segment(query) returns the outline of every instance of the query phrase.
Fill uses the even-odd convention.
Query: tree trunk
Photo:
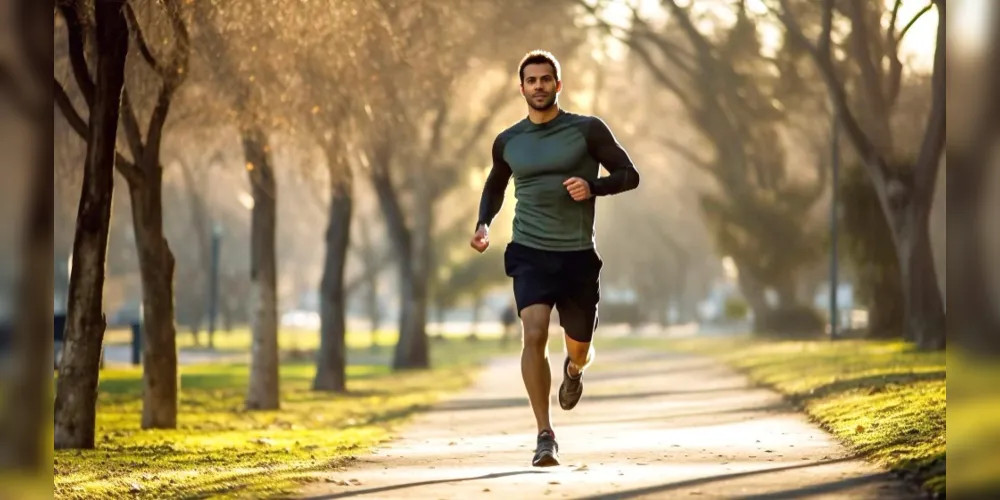
[[[930,239],[928,222],[929,208],[910,202],[892,212],[892,226],[900,268],[906,316],[904,334],[907,339],[917,344],[919,348],[927,350],[937,350],[944,349],[946,344],[946,318],[943,302],[937,280]]]
[[[372,243],[368,223],[362,222],[360,232],[361,242],[364,253],[363,257],[365,290],[365,306],[370,322],[371,349],[377,349],[377,334],[381,321],[381,314],[378,301],[378,278],[380,271],[380,263],[376,253],[376,249]],[[348,293],[345,288],[344,293]]]
[[[54,449],[94,448],[97,389],[101,350],[106,324],[103,312],[103,289],[112,199],[116,137],[129,35],[121,2],[98,2],[95,9],[97,48],[97,64],[94,102],[90,112],[85,169],[75,234],[66,334],[56,391],[54,427]]]
[[[385,218],[390,239],[396,254],[399,268],[400,303],[399,338],[396,345],[393,362],[393,370],[429,367],[428,346],[426,332],[426,310],[428,295],[429,240],[431,223],[430,204],[426,198],[414,197],[418,201],[414,216],[415,230],[411,232],[407,224],[396,193],[389,176],[390,161],[392,152],[388,144],[384,144],[373,152],[375,159],[372,169],[372,181]]]
[[[879,265],[879,269],[865,272],[879,272],[893,275],[878,277],[878,286],[874,287],[877,292],[872,294],[868,301],[868,315],[867,338],[879,339],[902,338],[905,327],[904,323],[905,319],[904,296],[899,281],[900,272],[894,267],[888,272]],[[874,276],[867,280],[871,282],[875,280]]]
[[[130,185],[131,203],[142,287],[142,300],[143,310],[141,331],[143,355],[143,407],[141,424],[143,429],[176,429],[178,382],[175,313],[173,298],[173,286],[175,259],[164,235],[162,205],[162,170],[155,166],[143,169],[146,174],[140,184]]]
[[[54,246],[53,223],[54,214],[53,147],[54,138],[52,117],[40,107],[29,117],[38,134],[35,148],[33,180],[23,235],[16,315],[11,344],[11,378],[7,381],[5,399],[0,405],[0,470],[34,474],[45,471],[46,458],[51,463],[47,442],[47,421],[52,405],[51,367],[53,363],[53,294],[55,269],[49,255]],[[47,17],[48,12],[36,2],[25,2],[19,7],[35,19]],[[42,46],[48,45],[51,53],[52,38],[24,33]],[[42,75],[43,86],[52,84]]]
[[[431,198],[417,196],[413,219],[412,244],[412,255],[408,265],[401,266],[401,274],[403,311],[401,316],[400,337],[396,347],[393,369],[426,368],[430,367],[426,327],[429,296],[430,264],[432,259],[431,238],[433,224],[432,219],[433,204]]]
[[[313,385],[313,390],[343,392],[346,388],[346,312],[344,286],[345,266],[348,251],[353,200],[352,195],[353,180],[348,169],[342,178],[331,169],[332,195],[330,205],[329,220],[326,236],[326,251],[321,288],[321,337],[317,360],[317,369]],[[328,162],[332,162],[336,157],[331,153],[327,153]]]
[[[958,146],[948,153],[950,165],[946,169],[947,211],[947,248],[946,253],[948,278],[946,282],[947,328],[947,336],[958,343],[965,352],[976,356],[994,358],[1000,356],[1000,343],[996,340],[1000,332],[1000,316],[998,290],[990,291],[990,276],[984,251],[986,243],[983,239],[985,203],[990,189],[987,168],[994,150],[986,141],[992,141],[996,130],[984,123],[980,123],[979,140]],[[991,102],[987,109],[996,110],[1000,100],[993,95],[984,98]],[[987,112],[983,112],[983,118],[991,115]]]
[[[413,264],[400,263],[401,304],[400,333],[394,354],[393,365],[394,370],[429,367],[429,357],[426,330],[427,280],[426,274],[421,274]]]
[[[767,303],[764,293],[763,287],[752,277],[747,274],[742,268],[739,268],[738,283],[739,288],[743,296],[754,315],[754,331],[759,331],[758,327],[771,311],[771,307]]]
[[[191,217],[191,225],[198,247],[197,253],[201,271],[196,274],[198,292],[193,292],[194,298],[201,307],[197,308],[190,325],[193,340],[195,347],[200,345],[199,335],[203,322],[209,314],[209,305],[213,299],[210,295],[211,291],[212,261],[211,230],[208,226],[209,218],[204,198],[195,179],[190,165],[186,162],[180,162],[179,166],[188,196],[188,207]],[[213,331],[211,327],[207,333],[208,348],[214,348]]]
[[[799,305],[794,279],[790,282],[776,283],[775,289],[778,299],[778,308],[793,308]]]
[[[252,352],[250,378],[246,404],[247,408],[253,410],[280,409],[277,298],[276,235],[276,184],[270,160],[267,138],[259,128],[252,127],[244,130],[242,140],[254,202],[251,217],[251,282],[253,310],[252,327]]]
[[[480,315],[482,307],[482,293],[478,292],[473,295],[471,326],[471,335],[476,336],[478,335],[481,319]]]

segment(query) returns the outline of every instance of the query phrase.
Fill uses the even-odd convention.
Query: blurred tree
[[[867,305],[868,315],[867,335],[876,338],[889,338],[902,336],[904,315],[903,306],[903,291],[901,286],[898,262],[889,227],[879,204],[879,200],[868,175],[861,165],[850,165],[843,169],[839,186],[844,237],[844,245],[848,258],[854,263],[856,279],[855,288],[857,302]]]
[[[214,84],[214,92],[237,129],[251,191],[250,272],[252,313],[252,344],[251,371],[245,406],[252,410],[270,410],[280,408],[280,391],[279,374],[276,236],[277,214],[277,185],[268,131],[287,124],[287,116],[280,112],[284,105],[275,96],[283,86],[282,73],[278,68],[283,59],[277,55],[284,46],[280,44],[258,45],[260,40],[278,40],[280,26],[273,21],[279,19],[280,8],[269,1],[226,4],[225,10],[216,2],[199,2],[196,7],[199,22],[195,26],[195,43],[208,64],[200,68]],[[272,20],[266,23],[258,22],[262,18]]]
[[[625,42],[661,85],[678,99],[698,133],[707,141],[714,158],[706,159],[689,146],[693,138],[681,132],[662,139],[662,143],[715,180],[715,189],[702,193],[700,205],[721,254],[731,256],[738,265],[741,289],[755,313],[760,330],[773,310],[764,292],[774,290],[778,309],[806,309],[797,291],[797,276],[822,255],[822,240],[810,218],[810,211],[825,187],[824,163],[815,164],[816,181],[805,181],[788,165],[789,115],[804,111],[789,104],[809,96],[810,88],[782,77],[781,65],[788,49],[782,46],[774,57],[766,55],[761,46],[759,24],[744,2],[733,3],[734,22],[727,24],[698,11],[695,4],[683,7],[672,0],[664,2],[667,15],[665,23],[652,23],[633,6],[629,27],[622,27],[603,19],[602,2],[579,2],[598,22],[599,28]],[[699,21],[713,20],[711,32],[698,28]],[[797,331],[807,325],[789,325]],[[818,327],[818,316],[811,326]]]
[[[947,245],[946,250],[947,271],[946,296],[948,313],[947,332],[949,339],[964,350],[962,355],[996,359],[1000,354],[1000,343],[996,340],[1000,330],[1000,277],[997,270],[1000,265],[997,249],[996,222],[988,222],[997,212],[991,210],[991,200],[994,207],[1000,181],[997,175],[997,143],[1000,136],[1000,96],[997,92],[1000,77],[995,70],[982,73],[982,68],[996,68],[1000,60],[1000,46],[995,29],[987,42],[977,50],[955,48],[947,55],[956,59],[947,63],[948,79],[951,83],[947,87],[949,111],[947,131],[947,147],[945,171]]]
[[[59,6],[70,35],[71,52],[80,88],[86,98],[89,110],[87,123],[83,121],[57,83],[55,97],[65,116],[87,141],[87,157],[84,168],[83,188],[78,211],[64,349],[56,388],[54,434],[55,449],[78,448],[93,448],[95,444],[96,399],[101,348],[106,325],[103,313],[104,273],[113,190],[113,174],[116,163],[115,145],[120,106],[123,93],[128,42],[128,26],[125,19],[123,1],[97,3],[92,12],[83,2],[63,2]],[[96,32],[96,80],[90,77],[83,50],[85,33]],[[85,26],[86,21],[94,22],[92,27]],[[38,29],[37,23],[29,23],[33,28]]]
[[[20,270],[15,317],[10,353],[6,359],[14,365],[8,368],[0,409],[0,470],[36,475],[47,473],[46,461],[52,461],[46,440],[52,393],[49,380],[53,349],[51,302],[52,298],[53,270],[49,256],[53,246],[54,186],[52,156],[54,136],[52,116],[47,98],[52,89],[49,72],[53,65],[53,40],[47,36],[52,2],[21,0],[15,5],[16,40],[25,55],[19,74],[28,76],[18,78],[4,60],[0,60],[0,99],[8,102],[19,115],[12,118],[31,127],[35,133],[30,193],[22,231]],[[95,165],[108,172],[113,171],[109,160],[103,165]]]
[[[365,108],[369,113],[367,147],[362,159],[376,192],[399,268],[400,304],[400,334],[393,361],[394,369],[428,367],[427,338],[425,328],[431,271],[436,201],[465,179],[459,173],[468,169],[467,163],[501,105],[514,95],[512,88],[502,84],[498,90],[485,91],[486,98],[479,102],[482,111],[475,115],[469,112],[464,91],[483,93],[491,82],[481,77],[498,64],[520,57],[524,52],[495,57],[497,48],[521,45],[526,33],[544,28],[552,50],[568,49],[569,29],[552,33],[550,18],[569,14],[563,4],[532,5],[530,9],[509,4],[495,5],[476,2],[422,3],[403,4],[380,3],[386,21],[361,57],[383,73],[371,75],[372,84]],[[475,74],[487,85],[468,86],[469,76]],[[500,82],[509,82],[512,69],[501,72]],[[380,103],[376,110],[371,103]]]
[[[935,0],[916,17],[935,7],[939,22],[931,88],[932,106],[919,153],[914,161],[898,162],[899,150],[893,139],[891,123],[893,109],[899,97],[903,69],[899,54],[899,45],[912,21],[900,30],[897,23],[901,0],[895,1],[888,24],[881,24],[886,8],[878,2],[851,0],[838,4],[832,0],[824,0],[820,10],[822,33],[814,43],[805,33],[801,19],[808,19],[800,5],[793,6],[791,0],[782,0],[778,15],[787,30],[787,37],[807,50],[827,86],[841,125],[864,165],[878,196],[895,244],[905,301],[905,335],[923,349],[942,349],[945,345],[945,311],[936,275],[930,241],[928,222],[945,136],[945,9],[943,0]],[[849,22],[845,60],[849,64],[847,72],[838,70],[832,45],[836,13],[842,14]],[[846,86],[851,83],[857,84],[860,100],[853,106]],[[874,29],[880,36],[871,36]]]

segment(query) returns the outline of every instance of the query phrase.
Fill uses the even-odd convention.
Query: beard
[[[550,93],[544,101],[540,104],[536,103],[534,96],[526,97],[527,104],[534,109],[540,111],[545,111],[551,108],[555,104],[557,95],[554,93]]]

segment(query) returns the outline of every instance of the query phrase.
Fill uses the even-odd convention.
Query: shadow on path
[[[540,470],[526,470],[524,471],[515,471],[500,473],[494,473],[472,477],[432,480],[365,489],[348,491],[329,495],[306,497],[305,500],[323,500],[345,498],[415,487],[457,482],[500,478],[511,476],[529,474],[543,474],[548,472]]]
[[[528,405],[528,397],[503,398],[459,399],[438,404],[430,408],[428,412],[446,412],[472,410],[480,410],[519,407]],[[681,390],[640,392],[629,392],[618,394],[593,395],[585,396],[586,400],[590,402],[653,398],[657,397],[738,391],[745,390],[745,387],[728,386],[710,389],[685,391]]]
[[[664,484],[616,492],[583,497],[582,500],[610,500],[627,499],[698,486],[708,485],[712,483],[792,470],[801,469],[849,461],[854,459],[845,457],[836,459],[804,464],[779,467],[699,478]],[[862,484],[884,478],[880,475],[869,475],[851,479],[851,481],[863,481]],[[780,497],[762,496],[757,498],[786,498]],[[806,487],[809,488],[817,488],[824,485]]]
[[[824,483],[770,493],[738,497],[742,500],[770,500],[807,498],[816,495],[824,495],[883,481],[892,476],[887,473],[881,473],[879,474],[871,474]],[[922,498],[915,493],[913,498]]]

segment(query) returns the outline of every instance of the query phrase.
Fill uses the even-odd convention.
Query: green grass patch
[[[467,386],[473,379],[482,360],[501,351],[496,342],[435,341],[430,348],[434,369],[394,373],[388,369],[388,352],[380,364],[349,366],[347,395],[314,392],[310,388],[315,369],[313,363],[287,363],[281,366],[281,410],[248,412],[243,407],[250,368],[244,364],[181,366],[178,429],[141,431],[141,368],[109,369],[101,372],[98,402],[97,429],[98,447],[92,450],[54,452],[54,485],[56,498],[262,498],[291,494],[301,483],[344,466],[354,455],[366,453],[371,447],[391,437],[394,428],[412,414],[434,403],[441,395]]]
[[[985,359],[957,349],[949,352],[948,363],[952,371],[951,385],[951,399],[948,411],[949,426],[948,433],[952,453],[950,459],[952,470],[949,492],[964,497],[995,498],[1000,490],[1000,461],[996,460],[997,450],[1000,446],[1000,420],[996,417],[1000,412],[1000,368],[995,359]]]
[[[398,339],[398,332],[394,329],[380,329],[374,332],[362,331],[348,331],[345,340],[347,347],[358,351],[370,349],[373,344],[378,348],[385,349],[394,347]],[[288,328],[281,328],[278,334],[279,349],[283,351],[315,350],[319,347],[320,339],[318,330]],[[216,351],[241,353],[250,351],[252,343],[252,334],[249,328],[236,328],[229,331],[217,331],[214,337],[214,347]],[[177,349],[194,350],[207,350],[207,333],[203,331],[199,335],[199,343],[196,344],[194,338],[189,332],[179,331],[176,338]],[[105,332],[104,345],[130,345],[132,341],[131,329],[123,328],[111,328]],[[459,340],[468,334],[447,332],[442,337],[449,340]],[[480,333],[479,337],[486,340],[495,340],[498,335],[489,333]]]
[[[771,387],[787,396],[817,422],[863,456],[919,482],[926,490],[943,494],[945,486],[946,430],[946,354],[922,352],[903,342],[845,341],[764,341],[743,337],[737,339],[700,339],[672,340],[667,343],[672,350],[691,352],[713,356],[746,373],[754,382]]]

